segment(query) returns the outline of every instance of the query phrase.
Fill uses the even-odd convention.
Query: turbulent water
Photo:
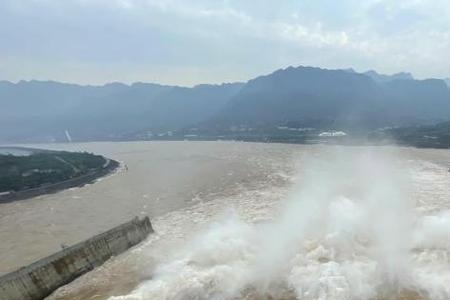
[[[72,240],[135,214],[150,214],[156,232],[143,243],[56,292],[48,299],[109,299],[113,300],[182,299],[450,299],[450,176],[448,172],[450,151],[386,147],[346,147],[232,143],[181,143],[102,143],[65,146],[71,149],[86,149],[121,160],[128,168],[93,185],[2,207],[0,211],[1,238],[17,249],[24,246],[38,254],[46,248],[29,234],[14,240],[12,236],[13,226],[25,221],[24,234],[35,224],[35,233],[44,228],[54,228],[46,240],[51,244],[57,244],[54,234]],[[2,265],[5,257],[13,255],[1,243]],[[62,145],[47,145],[56,149]]]

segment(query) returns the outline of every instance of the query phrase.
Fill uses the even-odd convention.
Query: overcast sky
[[[430,77],[450,77],[450,0],[310,0],[140,0],[0,0],[0,80],[34,79],[96,84],[113,81],[133,82],[140,81],[186,85],[242,81],[287,66],[307,65],[328,68],[353,68],[359,71],[373,69],[386,73],[409,71],[419,78]]]

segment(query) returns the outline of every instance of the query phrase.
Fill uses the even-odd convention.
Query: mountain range
[[[255,78],[244,83],[232,83],[217,85],[202,84],[191,88],[147,83],[135,83],[131,85],[112,83],[101,86],[85,86],[48,81],[22,81],[15,83],[0,80],[0,142],[31,142],[64,141],[70,138],[77,141],[147,138],[169,132],[191,128],[199,132],[224,131],[237,126],[249,128],[268,128],[287,125],[299,128],[316,128],[352,131],[362,131],[385,127],[421,125],[450,120],[450,90],[445,81],[438,79],[415,80],[410,73],[400,73],[388,76],[372,71],[358,73],[351,69],[341,70],[331,70],[300,66],[277,70],[273,73]]]

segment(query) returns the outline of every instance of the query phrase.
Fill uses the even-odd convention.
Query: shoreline
[[[148,139],[143,139],[95,140],[80,141],[79,143],[90,143],[115,142],[119,143],[134,142],[236,142],[251,143],[274,144],[305,145],[317,145],[340,146],[356,146],[367,147],[365,146],[382,147],[386,146],[401,147],[423,149],[430,149],[443,150],[450,149],[450,145],[418,144],[409,143],[387,139],[379,141],[362,140],[349,138],[331,138],[319,140],[318,139],[314,140],[279,139],[275,139],[271,137],[263,138],[231,138],[221,137],[187,138],[182,138],[174,137],[172,138]]]
[[[20,191],[14,192],[7,194],[0,194],[0,205],[2,204],[25,200],[39,196],[49,194],[54,194],[59,192],[65,190],[76,187],[81,187],[88,184],[92,183],[96,180],[111,174],[117,170],[120,166],[120,163],[114,160],[104,157],[103,157],[107,163],[102,169],[86,174],[53,184]]]
[[[119,142],[184,142],[211,142],[220,141],[239,142],[285,144],[316,145],[362,146],[390,146],[407,147],[421,149],[450,149],[450,143],[434,143],[431,141],[405,140],[400,140],[390,136],[386,136],[382,138],[372,138],[361,136],[310,137],[304,136],[262,135],[228,135],[207,135],[187,136],[183,135],[163,136],[155,136],[151,138],[142,138],[124,137],[99,139],[91,140],[92,139],[81,140],[73,143]],[[4,147],[27,148],[28,143],[23,144],[19,143],[0,143],[0,148]],[[48,144],[47,142],[35,142],[29,144],[31,145]],[[55,141],[50,144],[65,144],[68,142],[60,141]]]

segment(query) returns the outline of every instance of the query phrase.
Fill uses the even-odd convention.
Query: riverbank
[[[312,145],[316,145],[351,146],[369,147],[386,146],[395,146],[408,147],[420,149],[450,149],[450,143],[433,143],[428,141],[424,142],[409,142],[404,140],[396,139],[391,136],[386,135],[384,138],[377,139],[359,138],[345,136],[343,137],[323,137],[312,139],[306,139],[301,137],[297,138],[293,137],[265,136],[233,136],[229,137],[225,136],[209,136],[187,137],[180,137],[176,136],[168,137],[157,137],[149,139],[110,140],[88,141],[85,143],[96,142],[109,142],[113,143],[142,142],[238,142],[253,143],[274,144],[303,145],[307,146]]]
[[[120,166],[119,162],[104,157],[105,163],[101,169],[96,169],[86,174],[81,175],[70,179],[55,183],[27,189],[14,192],[0,193],[0,203],[6,203],[15,201],[24,200],[38,196],[46,194],[51,194],[59,192],[66,189],[77,187],[81,187],[87,184],[93,183],[96,180],[100,178],[108,175],[114,172]]]

